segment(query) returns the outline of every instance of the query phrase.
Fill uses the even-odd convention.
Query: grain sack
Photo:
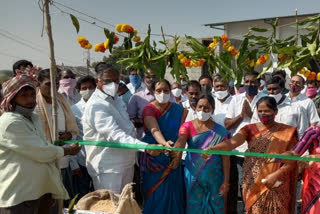
[[[134,198],[134,194],[132,191],[132,187],[133,183],[131,183],[126,185],[122,191],[121,195],[115,194],[109,190],[99,190],[89,193],[80,199],[74,209],[82,210],[86,210],[102,212],[117,214],[141,214],[141,210],[139,206]]]

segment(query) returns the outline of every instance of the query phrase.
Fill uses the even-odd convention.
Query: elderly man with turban
[[[59,170],[55,165],[56,161],[66,155],[74,155],[80,151],[81,147],[77,144],[73,144],[68,148],[55,146],[48,142],[45,137],[41,122],[37,115],[33,112],[36,105],[36,89],[35,85],[36,81],[30,76],[22,74],[14,77],[3,84],[3,91],[4,99],[0,106],[5,110],[3,114],[0,118],[0,166],[1,170],[0,177],[0,214],[9,214],[22,213],[26,214],[45,213],[50,213],[51,207],[54,203],[54,199],[68,199],[68,194],[62,183]]]

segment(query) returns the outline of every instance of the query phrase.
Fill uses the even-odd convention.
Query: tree
[[[120,46],[121,47],[114,47],[112,53],[107,56],[103,56],[103,57],[102,61],[106,62],[106,63],[111,65],[119,70],[121,74],[129,75],[127,74],[129,74],[126,68],[129,65],[127,64],[121,64],[117,63],[118,60],[122,58],[127,58],[128,56],[128,54],[121,51],[125,49],[124,48]],[[90,66],[94,68],[98,62],[93,62]]]

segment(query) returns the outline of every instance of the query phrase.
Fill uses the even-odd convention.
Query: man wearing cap
[[[39,117],[33,112],[36,105],[36,81],[27,75],[18,75],[3,84],[4,90],[4,99],[1,105],[5,112],[0,118],[0,168],[2,169],[0,175],[0,213],[10,214],[21,213],[27,214],[42,213],[50,213],[51,206],[54,204],[54,199],[68,199],[68,194],[60,178],[60,174],[55,164],[56,161],[66,155],[74,155],[79,152],[81,148],[77,143],[68,148],[56,147],[46,140]]]

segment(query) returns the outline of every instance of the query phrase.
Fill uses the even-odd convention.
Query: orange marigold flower
[[[125,31],[127,33],[131,33],[135,30],[134,29],[132,26],[128,25]]]
[[[221,36],[221,40],[223,44],[228,41],[228,37],[224,34]]]
[[[114,44],[115,44],[119,41],[119,37],[116,35],[114,35]]]
[[[265,64],[266,62],[266,60],[264,56],[263,56],[259,57],[259,59],[261,64]]]
[[[238,54],[238,50],[235,48],[231,51],[231,55],[234,56]]]

